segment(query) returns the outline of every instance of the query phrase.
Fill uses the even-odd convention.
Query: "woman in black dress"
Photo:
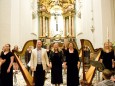
[[[105,43],[104,44],[104,48],[101,52],[101,59],[100,60],[102,64],[103,62],[105,69],[107,69],[112,70],[114,67],[114,52],[110,45],[109,44],[111,43],[107,42]]]
[[[63,48],[62,46],[62,50],[64,55],[64,63],[66,59],[66,55],[68,48],[68,43],[64,43]],[[66,70],[68,68],[64,67],[64,66],[63,64],[64,73],[66,74],[67,73]]]
[[[0,86],[2,86],[1,77],[1,66],[4,62],[5,61],[0,58],[0,80]],[[1,58],[1,54],[3,54],[5,50],[5,46],[4,45],[0,54],[0,56]]]
[[[12,52],[14,56],[13,68],[15,71],[15,73],[18,73],[19,67],[16,61],[16,57],[15,57],[14,53],[19,52],[19,49],[17,45],[15,45],[12,51]],[[20,56],[18,56],[19,58],[20,60]]]
[[[32,50],[32,46],[29,46],[25,53],[25,61],[27,68],[27,69],[31,74],[31,70],[29,65],[28,67],[29,62],[30,62]]]
[[[68,43],[64,43],[62,50],[64,54],[65,57],[66,55],[66,53],[68,49]]]
[[[78,86],[79,84],[79,73],[78,69],[80,64],[79,59],[78,52],[74,47],[74,45],[71,41],[68,45],[69,48],[66,54],[66,58],[67,72],[67,86]]]
[[[60,86],[61,83],[63,83],[62,74],[62,68],[63,56],[62,52],[59,48],[58,43],[56,43],[53,45],[53,49],[51,51],[49,57],[50,55],[50,60],[51,74],[51,83],[54,84],[56,85],[54,86]]]
[[[13,63],[14,58],[13,55],[10,51],[10,44],[6,44],[5,47],[5,49],[4,53],[1,54],[2,63],[1,68],[1,78],[2,86],[13,86],[13,65],[12,67]]]

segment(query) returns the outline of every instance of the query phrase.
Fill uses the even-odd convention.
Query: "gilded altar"
[[[38,9],[39,23],[39,28],[38,26],[39,31],[38,36],[39,34],[39,38],[44,40],[45,39],[49,40],[50,38],[50,42],[52,40],[58,41],[60,40],[64,41],[67,40],[65,39],[70,40],[75,38],[75,21],[74,23],[75,19],[74,17],[75,15],[75,4],[74,0],[39,0],[38,3],[39,11]]]

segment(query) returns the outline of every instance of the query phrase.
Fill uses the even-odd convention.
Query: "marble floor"
[[[23,77],[21,71],[20,73],[20,69],[16,75],[14,72],[13,78],[14,76],[13,82],[14,80],[13,84],[14,82],[14,86],[26,86],[26,83]],[[96,71],[95,73],[95,77],[94,77],[92,82],[93,84],[98,82],[102,80],[101,76],[102,78],[102,74],[100,72]],[[47,79],[45,81],[45,85],[43,86],[55,86],[51,84],[51,73],[47,73],[46,76]],[[67,86],[66,83],[66,72],[65,74],[63,70],[63,84],[59,85],[62,86]],[[79,71],[79,75],[81,81],[83,77],[82,72],[82,63]],[[25,66],[24,62],[23,63]]]
[[[21,72],[19,70],[17,74],[13,73],[15,74],[13,75],[14,79],[13,78],[14,82],[14,86],[26,86],[26,83],[23,77]],[[45,85],[43,86],[55,86],[51,84],[51,73],[47,73],[46,77],[47,79],[45,81]],[[63,73],[63,84],[59,85],[62,86],[67,86],[66,83],[66,74]]]
[[[17,74],[14,73],[13,77],[14,75],[14,80],[13,78],[14,82],[14,86],[26,86],[26,83],[23,77],[21,72],[19,70]],[[51,84],[51,73],[47,73],[46,78],[47,78],[45,82],[45,85],[43,86],[55,86]],[[96,71],[95,76],[93,80],[93,83],[98,83],[96,82],[101,81],[100,77],[97,77],[101,75],[98,71],[97,73]],[[63,72],[63,84],[59,85],[62,86],[67,86],[66,83],[66,73]],[[80,75],[80,81],[82,78],[82,67],[80,70],[79,77]]]

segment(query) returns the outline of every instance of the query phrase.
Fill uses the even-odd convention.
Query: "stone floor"
[[[14,74],[14,80],[13,78],[14,82],[14,86],[26,86],[26,84],[21,72],[19,70],[17,74]],[[43,86],[55,86],[51,84],[51,73],[47,73],[46,78],[47,78],[45,82],[45,85]],[[95,77],[93,80],[93,83],[98,83],[96,82],[101,81],[100,76],[101,74],[98,72],[96,72]],[[66,83],[66,75],[63,71],[63,84],[59,85],[62,86],[67,86]],[[79,77],[80,75],[80,81],[82,78],[82,67],[80,70]]]
[[[21,72],[19,70],[17,74],[14,74],[14,80],[13,78],[14,82],[14,86],[26,86],[26,83],[23,77]],[[43,86],[55,86],[51,84],[51,73],[47,73],[46,78],[47,78],[45,82],[45,85]],[[66,86],[66,74],[63,74],[63,84],[59,85],[62,86]]]
[[[23,77],[21,72],[19,70],[17,74],[14,73],[13,76],[13,86],[26,86],[26,83]]]
[[[14,73],[13,77],[15,78],[13,80],[14,80],[14,86],[26,86],[26,83],[23,77],[22,74],[19,70],[17,74]],[[94,84],[94,83],[96,83],[100,81],[103,79],[101,78],[102,76],[101,76],[102,74],[97,71],[96,71],[95,76],[93,79],[92,83]],[[47,73],[46,77],[48,78],[46,79],[45,84],[44,86],[55,86],[51,84],[51,73]],[[59,86],[68,86],[66,85],[66,75],[63,70],[63,84]],[[82,75],[82,63],[80,68],[79,75],[81,81],[83,77],[83,75]],[[24,63],[24,62],[23,62]],[[25,65],[25,64],[24,65]]]

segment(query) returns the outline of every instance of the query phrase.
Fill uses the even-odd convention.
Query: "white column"
[[[48,36],[48,17],[46,20],[46,24],[45,22],[46,26],[46,36]]]
[[[39,35],[41,38],[42,34],[42,17],[40,15],[39,22]]]
[[[43,16],[43,37],[45,37],[45,30],[46,32],[45,28],[46,30],[45,20],[45,16]]]
[[[74,28],[75,30],[74,25],[74,16],[72,16],[72,37],[76,36],[75,35],[75,33],[74,30],[75,32]]]
[[[69,17],[69,34],[71,37],[71,14]]]
[[[66,30],[66,26],[65,23],[66,25],[65,17],[63,17],[64,22],[63,20],[64,24],[63,22],[64,26],[64,31],[63,29],[64,33],[63,31],[64,34],[64,37],[66,37],[66,32],[67,34]]]
[[[50,20],[51,16],[48,20],[48,36],[51,37],[51,33],[50,26]]]

